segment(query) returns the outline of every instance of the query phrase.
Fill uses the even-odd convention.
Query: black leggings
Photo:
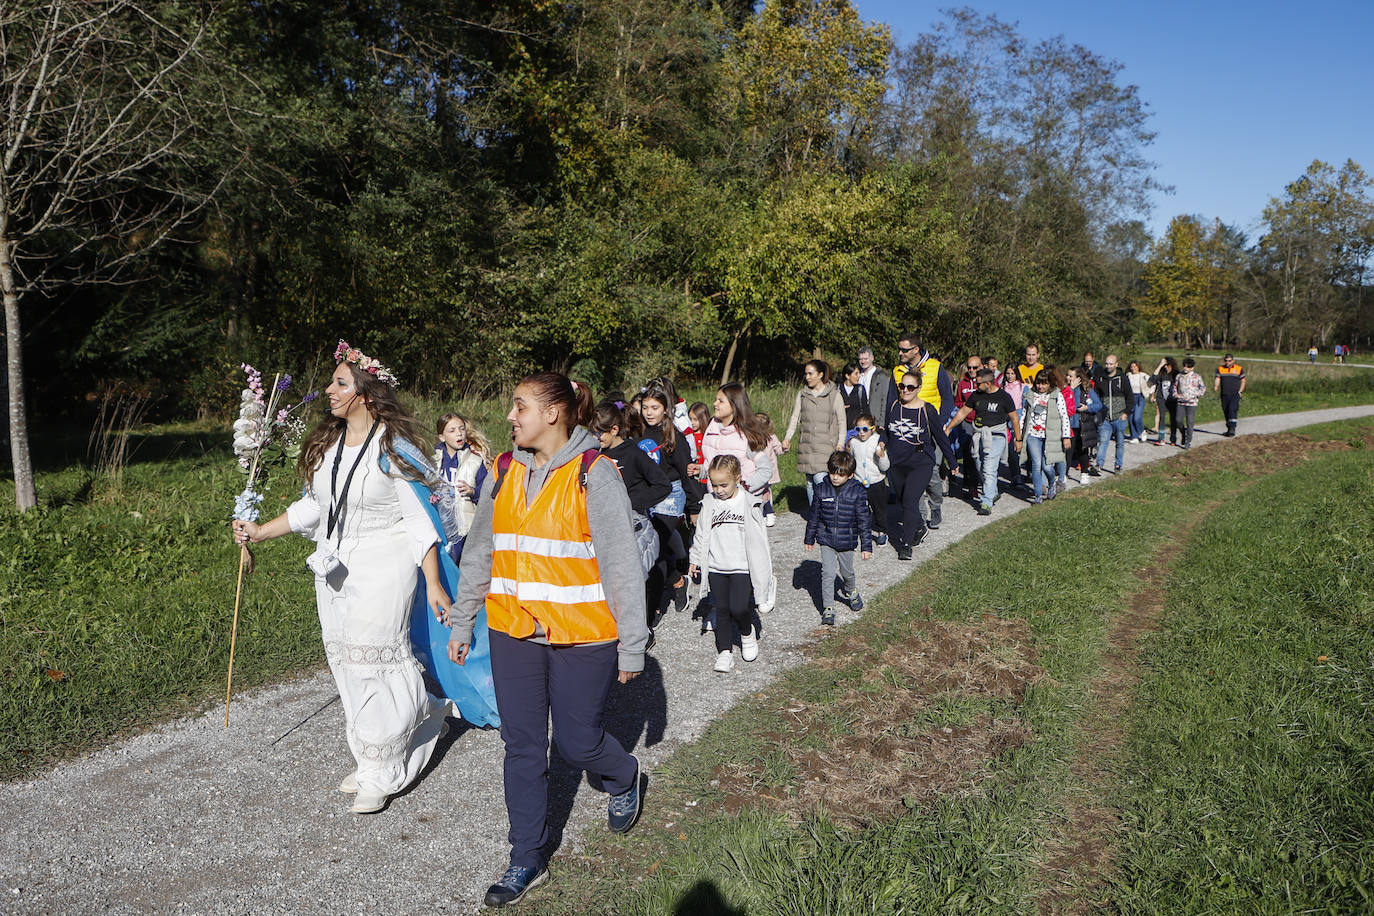
[[[657,622],[669,589],[677,582],[679,561],[687,556],[679,529],[683,522],[683,518],[651,514],[650,519],[659,537],[660,549],[659,555],[646,580],[646,618],[651,629]]]
[[[870,510],[872,533],[887,534],[888,498],[888,488],[885,480],[881,480],[867,486],[867,499]]]
[[[907,466],[892,466],[887,473],[894,495],[901,508],[901,520],[898,531],[893,533],[895,546],[902,547],[910,546],[926,528],[920,512],[920,499],[930,483],[935,467],[935,461],[929,454],[922,452]]]
[[[736,641],[736,633],[753,632],[752,613],[753,600],[751,579],[747,573],[724,573],[710,572],[708,578],[711,595],[716,612],[714,633],[718,652],[728,651]]]

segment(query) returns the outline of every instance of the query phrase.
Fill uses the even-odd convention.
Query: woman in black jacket
[[[846,427],[851,437],[859,418],[870,413],[870,404],[866,389],[861,383],[862,369],[856,364],[850,363],[845,365],[842,371],[843,381],[839,387],[846,414]]]
[[[1171,357],[1163,357],[1155,372],[1149,379],[1149,383],[1155,385],[1155,398],[1161,412],[1161,418],[1152,444],[1159,446],[1163,445],[1164,424],[1166,416],[1169,427],[1171,445],[1176,444],[1178,435],[1177,418],[1177,399],[1175,393],[1175,379],[1179,371],[1176,361]]]
[[[929,484],[941,453],[952,467],[956,460],[936,409],[919,397],[922,372],[911,368],[896,385],[896,397],[886,416],[886,427],[882,437],[890,463],[888,477],[893,494],[902,508],[900,527],[893,533],[892,542],[899,559],[912,560],[912,549],[920,544],[926,533],[926,525],[919,508],[920,499]]]

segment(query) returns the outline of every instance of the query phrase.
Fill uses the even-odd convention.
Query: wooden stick
[[[229,728],[229,713],[233,674],[238,619],[245,571],[249,564],[250,557],[247,545],[242,544],[241,551],[231,634],[231,642],[226,691],[225,728]]]
[[[252,569],[252,555],[247,544],[241,544],[241,550],[231,633],[231,644],[226,687],[225,729],[229,727],[229,716],[238,620],[245,572]],[[265,412],[264,422],[270,426],[274,421],[276,405],[280,399],[278,384],[281,378],[281,373],[275,373]],[[258,470],[262,449],[261,444],[254,454],[248,473],[247,490],[252,490]]]

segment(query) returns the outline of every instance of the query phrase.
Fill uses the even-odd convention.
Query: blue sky
[[[1140,96],[1151,108],[1157,139],[1146,152],[1157,163],[1156,180],[1174,187],[1173,194],[1159,196],[1146,223],[1157,235],[1177,213],[1196,213],[1240,227],[1254,240],[1264,206],[1316,158],[1336,164],[1352,159],[1374,174],[1374,0],[1308,0],[1302,3],[1162,0],[1151,4],[1075,0],[972,2],[971,8],[1019,24],[1018,32],[1031,41],[1059,35],[1126,66],[1119,79],[1138,86]],[[907,44],[940,17],[939,11],[953,5],[889,0],[852,0],[864,20],[887,22],[898,44]]]

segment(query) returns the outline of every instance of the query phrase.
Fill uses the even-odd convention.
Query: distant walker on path
[[[1235,362],[1233,355],[1227,352],[1224,357],[1222,363],[1217,367],[1214,382],[1214,390],[1219,394],[1227,429],[1223,434],[1226,437],[1235,437],[1241,400],[1246,384],[1246,376],[1243,366]]]

